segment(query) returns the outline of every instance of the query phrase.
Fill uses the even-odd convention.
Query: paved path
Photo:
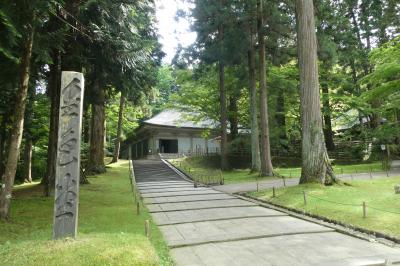
[[[171,254],[177,265],[270,265],[281,266],[304,265],[383,265],[385,259],[400,261],[400,249],[366,241],[336,232],[334,229],[290,216],[285,213],[263,207],[249,201],[243,200],[231,195],[208,188],[194,188],[192,183],[182,178],[174,171],[161,161],[147,161],[134,161],[135,173],[137,184],[146,205],[163,234],[168,245],[171,249]]]
[[[212,187],[219,191],[228,193],[232,194],[242,192],[246,192],[257,191],[257,186],[259,190],[266,189],[270,189],[273,187],[277,188],[285,186],[294,186],[298,185],[299,181],[298,177],[294,178],[286,178],[284,183],[283,179],[268,180],[260,181],[258,183],[254,181],[216,186]],[[341,174],[336,176],[342,180],[367,180],[372,179],[387,178],[388,174],[391,177],[396,176],[400,176],[400,168],[395,168],[388,173],[386,172],[361,173],[347,174]]]

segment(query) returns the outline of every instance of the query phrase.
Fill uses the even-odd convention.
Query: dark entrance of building
[[[160,139],[159,142],[159,149],[161,153],[178,153],[178,140],[174,139]]]

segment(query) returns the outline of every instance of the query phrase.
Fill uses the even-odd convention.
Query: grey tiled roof
[[[204,118],[199,115],[195,113],[185,112],[174,109],[168,109],[161,112],[148,120],[144,121],[145,124],[149,124],[153,125],[175,127],[192,128],[205,129],[212,128],[210,129],[216,128],[217,124],[216,122],[210,119]]]

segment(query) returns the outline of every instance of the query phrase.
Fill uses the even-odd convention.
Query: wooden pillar
[[[61,83],[60,108],[59,117],[58,139],[56,168],[55,191],[54,218],[53,239],[57,239],[67,237],[71,237],[75,238],[77,234],[78,218],[79,192],[80,170],[80,146],[81,138],[82,116],[84,89],[84,78],[82,73],[72,72],[62,72]]]

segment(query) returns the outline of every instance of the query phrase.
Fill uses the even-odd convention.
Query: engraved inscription
[[[60,105],[59,126],[57,156],[56,180],[55,185],[55,201],[54,228],[53,237],[58,238],[66,236],[71,236],[75,237],[77,225],[77,212],[78,204],[80,164],[80,132],[82,116],[81,116],[83,96],[83,78],[81,73],[63,72]]]

